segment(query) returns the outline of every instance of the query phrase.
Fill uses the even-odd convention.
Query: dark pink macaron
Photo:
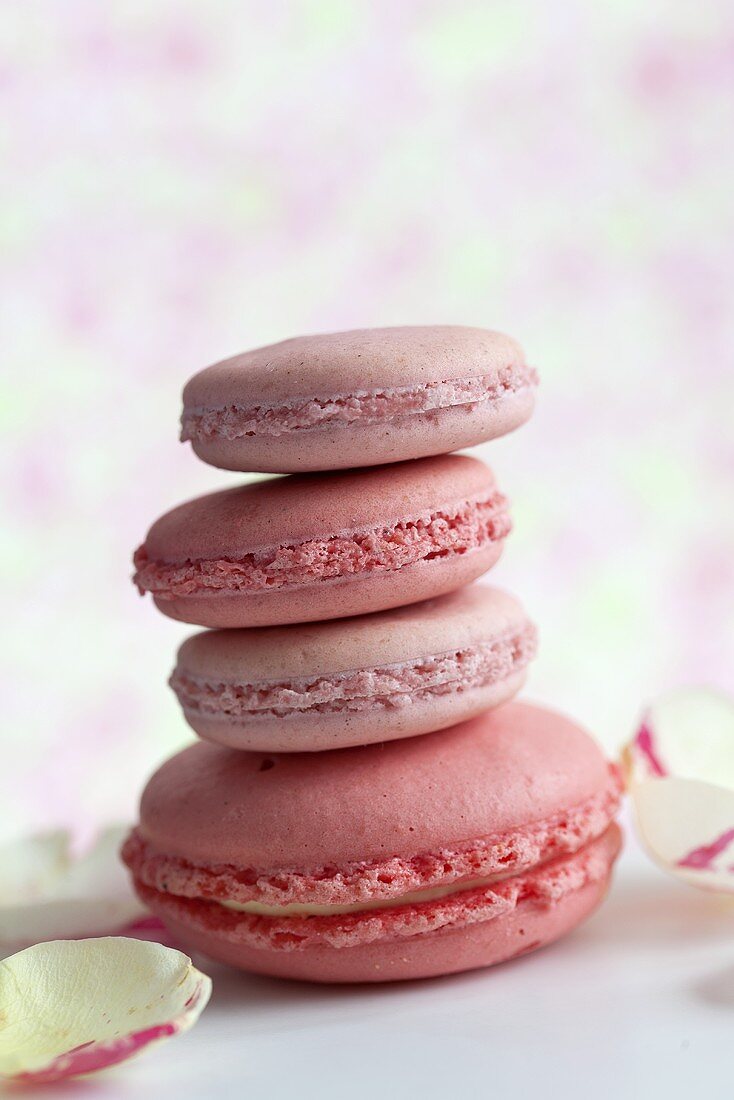
[[[181,439],[190,440],[198,457],[216,466],[241,471],[298,472],[382,464],[451,452],[507,433],[527,420],[533,408],[537,378],[518,344],[508,336],[489,330],[457,326],[420,326],[360,330],[302,337],[241,354],[214,365],[195,375],[184,388]]]
[[[192,500],[163,515],[152,527],[135,556],[135,581],[141,592],[151,592],[159,609],[172,618],[209,627],[250,627],[323,620],[372,612],[439,596],[474,580],[495,564],[511,526],[505,497],[498,491],[491,471],[477,459],[459,455],[447,455],[393,465],[350,471],[266,479]]]
[[[310,751],[348,747],[427,733],[459,722],[510,699],[521,688],[536,645],[536,630],[519,602],[507,593],[483,584],[473,584],[439,598],[365,616],[317,623],[244,630],[203,631],[189,638],[180,648],[171,681],[190,726],[203,738],[235,748],[273,752]]]
[[[142,797],[140,821],[122,851],[140,896],[184,946],[244,969],[278,976],[331,982],[380,981],[435,976],[501,962],[550,943],[582,921],[603,899],[621,840],[613,820],[620,799],[621,779],[587,734],[557,713],[511,702],[450,729],[384,744],[313,754],[265,754],[235,751],[201,741],[168,760],[150,780]]]

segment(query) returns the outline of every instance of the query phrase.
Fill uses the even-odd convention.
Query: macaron
[[[270,752],[314,751],[363,745],[431,732],[457,723],[510,699],[521,687],[536,646],[536,630],[518,601],[501,590],[477,583],[433,600],[350,619],[267,628],[205,631],[192,636],[181,646],[170,682],[189,724],[202,738],[234,748]]]
[[[505,434],[525,422],[532,412],[537,378],[516,341],[498,332],[461,326],[418,326],[370,329],[295,338],[229,358],[196,374],[184,388],[181,440],[190,441],[196,454],[207,463],[233,471],[300,472],[382,464],[451,452]]]
[[[135,581],[141,592],[151,592],[159,609],[172,618],[208,627],[250,627],[316,621],[368,613],[439,596],[474,580],[495,564],[510,526],[506,499],[498,490],[491,472],[482,462],[468,456],[448,455],[388,466],[338,472],[265,479],[198,498],[173,509],[155,523],[135,555]]]
[[[546,945],[572,929],[595,909],[605,894],[621,838],[613,820],[620,799],[621,777],[586,733],[564,717],[544,709],[512,702],[444,731],[388,743],[315,754],[267,754],[237,751],[200,741],[167,761],[151,778],[142,796],[139,825],[129,836],[122,851],[140,897],[184,946],[247,971],[322,982],[374,982],[435,976],[499,963]]]

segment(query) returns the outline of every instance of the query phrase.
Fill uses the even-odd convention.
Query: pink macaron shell
[[[329,942],[315,942],[303,947],[290,943],[286,933],[256,945],[252,936],[240,933],[236,915],[223,913],[217,905],[192,906],[182,899],[137,886],[143,900],[166,924],[181,945],[235,967],[265,975],[324,983],[379,982],[435,977],[498,964],[537,949],[559,939],[588,917],[604,898],[621,841],[618,828],[613,825],[586,848],[563,859],[563,873],[550,889],[514,899],[513,879],[508,879],[501,892],[507,900],[478,913],[475,898],[459,897],[444,906],[446,924],[433,931],[390,935],[390,923],[403,924],[412,917],[408,910],[394,910],[387,915],[385,936],[374,936],[374,910],[365,924],[364,942],[359,942],[360,923],[355,919],[351,945],[339,947]],[[416,925],[435,923],[435,903],[427,902],[411,907]]]
[[[569,719],[543,708],[512,702],[447,730],[415,738],[325,753],[268,755],[233,751],[200,741],[165,762],[149,781],[142,796],[139,835],[151,854],[182,858],[190,864],[253,868],[267,878],[294,873],[297,893],[301,876],[320,876],[323,868],[362,867],[371,862],[391,861],[397,882],[372,885],[387,897],[403,885],[395,860],[412,864],[417,854],[456,849],[459,853],[478,838],[516,836],[521,850],[528,830],[558,821],[561,834],[566,830],[571,809],[597,803],[605,808],[594,829],[604,829],[614,808],[609,806],[610,776],[608,763],[594,741]],[[319,889],[328,902],[340,895],[341,885],[325,876]],[[256,881],[245,895],[259,897]],[[278,895],[288,900],[285,878]],[[434,883],[420,878],[408,888]]]
[[[358,618],[265,629],[206,631],[190,637],[181,647],[171,682],[190,724],[201,737],[235,748],[268,751],[316,751],[422,734],[460,722],[512,697],[524,683],[526,665],[535,652],[535,631],[520,603],[505,592],[477,583],[440,598]]]
[[[514,340],[498,332],[459,326],[418,326],[362,330],[301,337],[238,355],[198,372],[184,388],[183,435],[191,440],[199,458],[228,469],[282,472],[332,469],[392,462],[452,451],[508,432],[529,418],[534,402],[535,374],[527,368],[522,350]],[[446,393],[425,392],[438,384]]]
[[[491,494],[497,488],[492,472],[481,460],[465,455],[445,455],[390,466],[329,473],[266,478],[192,499],[164,514],[151,527],[144,541],[149,557],[167,563],[198,559],[237,558],[243,554],[279,544],[295,544],[349,530],[360,530],[389,524],[406,516],[421,515],[463,500]]]
[[[245,971],[279,978],[324,983],[367,983],[408,980],[445,976],[502,963],[545,946],[565,935],[594,912],[603,899],[608,887],[607,881],[590,884],[559,902],[551,912],[531,902],[523,902],[509,914],[484,923],[440,931],[406,941],[397,940],[340,950],[325,945],[297,953],[278,953],[224,940],[216,934],[190,925],[167,914],[161,914],[175,941],[191,952],[200,952],[208,957]]]
[[[363,329],[296,337],[230,357],[200,371],[187,382],[183,392],[184,408],[225,406],[235,401],[250,405],[266,402],[273,405],[291,399],[380,390],[385,388],[498,374],[502,369],[514,364],[525,365],[525,357],[521,347],[513,338],[495,331],[467,326],[431,325]]]
[[[504,498],[498,493],[491,471],[482,463],[467,456],[450,455],[364,470],[268,479],[202,497],[173,509],[154,524],[136,555],[137,585],[152,592],[157,606],[172,618],[212,627],[249,627],[344,617],[393,607],[440,595],[477,578],[498,560],[509,524]],[[260,564],[264,555],[270,563],[266,577]],[[256,580],[247,581],[248,569]]]
[[[350,619],[240,630],[204,630],[191,635],[179,648],[176,665],[187,673],[228,683],[269,681],[334,674],[358,668],[398,664],[417,656],[446,652],[522,631],[530,622],[521,602],[509,593],[482,581],[437,598]]]

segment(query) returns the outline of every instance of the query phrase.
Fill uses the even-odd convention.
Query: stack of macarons
[[[187,502],[158,519],[135,555],[135,581],[169,617],[206,628],[183,642],[170,682],[198,741],[166,762],[149,781],[142,798],[140,820],[122,850],[139,895],[185,946],[249,971],[319,981],[380,981],[441,975],[503,961],[559,938],[592,911],[605,893],[620,841],[614,818],[620,798],[620,777],[584,730],[552,711],[513,701],[536,649],[536,630],[517,598],[477,580],[496,563],[511,526],[507,501],[485,463],[454,451],[501,435],[521,425],[532,412],[537,377],[514,340],[495,332],[451,326],[364,330],[294,339],[234,357],[200,372],[185,386],[182,434],[203,461],[230,470],[275,474]]]

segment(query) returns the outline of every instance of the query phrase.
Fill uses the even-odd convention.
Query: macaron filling
[[[190,595],[247,593],[286,588],[299,588],[326,581],[337,581],[354,576],[393,571],[422,562],[464,555],[505,538],[512,527],[504,494],[494,491],[488,496],[466,500],[432,511],[400,519],[388,525],[350,530],[301,542],[259,548],[242,556],[172,562],[150,559],[145,543],[136,551],[134,580],[141,594],[148,591],[161,601]]]
[[[193,714],[232,720],[263,717],[284,718],[295,715],[322,715],[352,713],[375,708],[390,710],[405,709],[433,698],[493,685],[524,669],[535,654],[537,633],[533,625],[529,624],[486,642],[451,651],[421,656],[406,662],[304,678],[234,683],[225,683],[199,676],[183,668],[175,669],[169,682],[184,709]]]
[[[334,916],[349,913],[396,908],[405,905],[415,905],[445,898],[471,890],[486,888],[512,876],[512,872],[481,878],[470,879],[464,882],[414,891],[393,899],[366,901],[340,905],[293,904],[280,906],[270,905],[255,901],[243,903],[224,900],[218,903],[230,911],[273,917],[308,916]]]
[[[262,949],[292,951],[320,945],[346,948],[372,942],[423,935],[447,928],[475,924],[506,915],[523,903],[552,907],[571,893],[606,880],[620,847],[620,834],[616,825],[610,825],[603,833],[576,851],[516,874],[510,874],[489,882],[457,884],[447,893],[442,892],[429,899],[413,899],[405,895],[393,905],[372,906],[364,904],[354,910],[319,914],[264,915],[258,912],[237,911],[222,902],[172,895],[155,890],[136,879],[135,884],[141,899],[162,916],[231,941]]]
[[[403,417],[456,407],[497,402],[507,395],[537,384],[537,371],[524,364],[511,364],[490,375],[428,382],[409,386],[357,391],[353,393],[310,397],[274,404],[231,404],[220,406],[200,406],[184,407],[180,440],[202,442],[216,438],[232,440],[256,436],[279,436],[295,432],[310,431],[359,423],[367,426]]]

